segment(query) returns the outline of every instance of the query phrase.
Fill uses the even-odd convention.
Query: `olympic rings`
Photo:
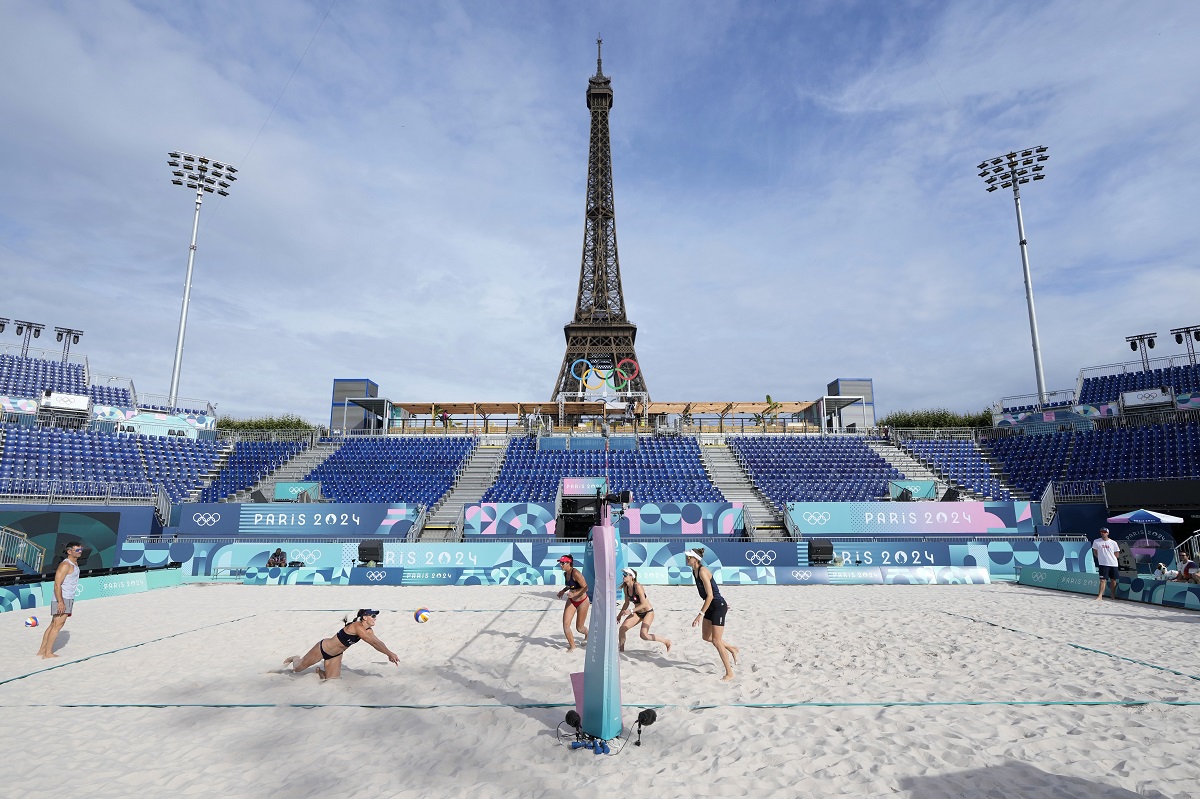
[[[378,582],[383,580],[386,576],[385,572],[379,571],[368,571],[366,574],[366,579],[373,582]]]
[[[221,517],[220,513],[198,513],[193,514],[193,522],[199,526],[214,526],[220,521]]]
[[[806,512],[801,515],[804,521],[810,524],[818,525],[822,525],[826,523],[830,520],[830,513],[822,511],[820,512]]]
[[[747,563],[753,566],[767,566],[774,562],[777,556],[776,552],[772,550],[750,550],[745,553]]]
[[[794,579],[805,581],[811,579],[812,573],[807,570],[794,570],[790,573]]]
[[[619,361],[613,369],[604,369],[593,367],[589,359],[581,358],[571,363],[570,372],[571,376],[580,382],[581,387],[589,391],[595,391],[607,387],[615,391],[625,390],[640,373],[640,365],[632,359],[626,358]],[[577,372],[576,367],[580,364],[586,365],[581,372]],[[622,369],[625,364],[631,364],[633,369]],[[594,377],[598,382],[592,383]]]
[[[291,559],[304,562],[306,566],[319,561],[322,556],[322,551],[315,549],[311,550],[307,549],[300,550],[294,548],[291,552]]]

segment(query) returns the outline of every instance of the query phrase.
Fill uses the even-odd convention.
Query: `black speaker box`
[[[358,559],[360,564],[367,563],[372,563],[380,564],[383,560],[383,540],[367,540],[359,543],[358,552]]]
[[[940,501],[947,502],[959,501],[960,495],[959,490],[953,487],[948,487]]]
[[[254,490],[251,495],[251,499],[253,503],[268,503],[271,501],[262,490]]]
[[[809,539],[808,558],[810,564],[825,564],[830,563],[833,559],[833,545],[831,540],[827,539]]]

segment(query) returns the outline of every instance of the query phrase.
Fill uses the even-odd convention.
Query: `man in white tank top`
[[[44,633],[38,655],[43,658],[59,657],[53,651],[53,646],[58,634],[73,611],[73,604],[78,584],[80,572],[78,561],[83,552],[83,547],[77,540],[68,544],[65,551],[66,556],[56,571],[54,585],[54,596],[51,602],[51,622]]]

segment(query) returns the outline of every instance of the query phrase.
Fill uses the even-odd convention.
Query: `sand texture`
[[[692,588],[650,587],[658,634],[674,639],[671,653],[632,634],[620,667],[627,725],[644,705],[664,705],[642,742],[608,758],[561,747],[555,730],[567,708],[522,705],[572,703],[568,673],[581,670],[585,651],[566,652],[554,587],[440,587],[436,588],[191,585],[130,596],[81,602],[60,640],[59,660],[35,659],[41,631],[23,628],[24,612],[0,615],[0,702],[4,796],[361,796],[579,797],[630,791],[659,798],[703,796],[1104,797],[1199,797],[1200,614],[1011,586],[726,587],[731,610],[725,636],[743,650],[735,681],[723,684],[715,650],[690,626],[700,602]],[[285,673],[280,661],[338,630],[341,614],[361,606],[382,608],[377,634],[403,658],[399,669],[363,643],[346,653],[341,681]],[[411,612],[422,605],[433,610],[429,624],[415,624]]]

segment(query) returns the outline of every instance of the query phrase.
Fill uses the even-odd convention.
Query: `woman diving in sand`
[[[349,647],[362,640],[386,656],[393,663],[399,665],[399,658],[374,634],[373,628],[380,610],[360,609],[352,621],[348,616],[343,618],[344,626],[333,636],[322,640],[312,647],[306,655],[289,657],[282,663],[285,667],[290,665],[294,673],[299,673],[321,661],[324,668],[319,667],[315,670],[322,680],[339,678],[342,656]]]

